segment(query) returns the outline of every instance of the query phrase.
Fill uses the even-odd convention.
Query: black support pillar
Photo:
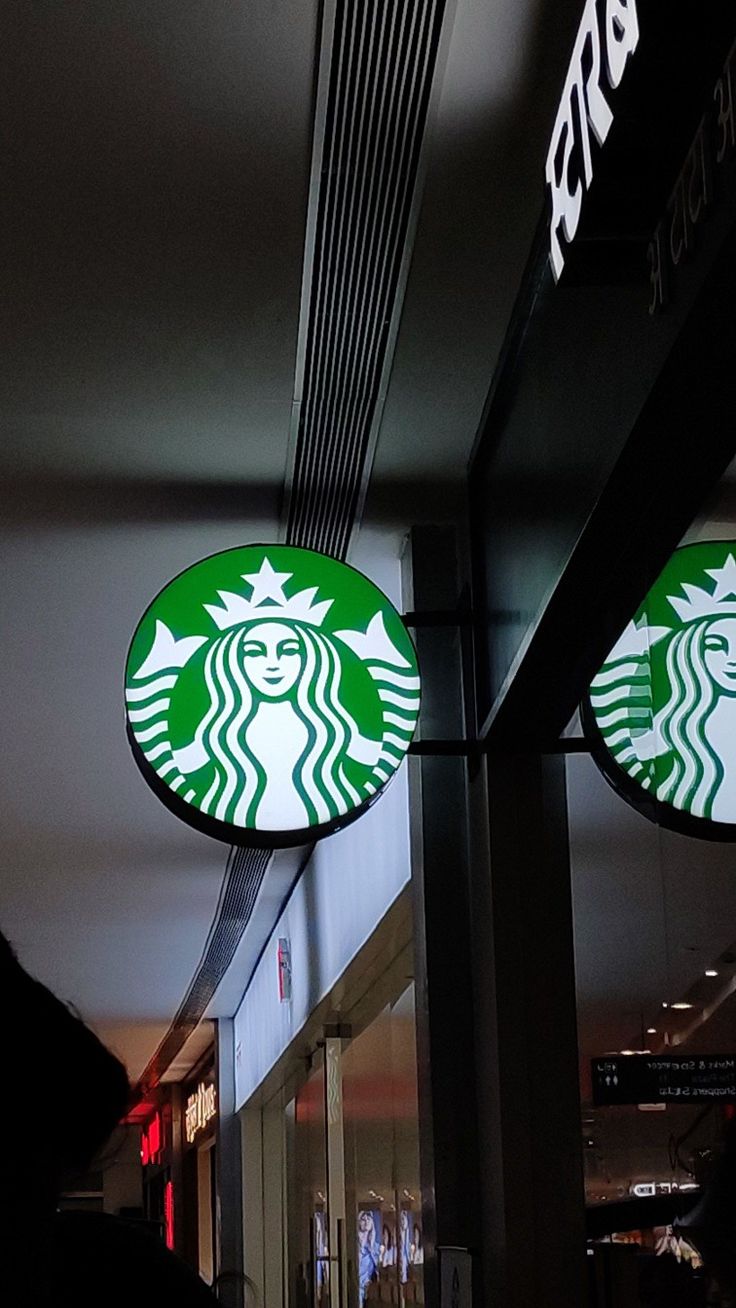
[[[508,1308],[574,1308],[585,1303],[585,1241],[572,917],[564,757],[505,752],[488,756],[486,773],[473,785],[471,839],[473,858],[472,915],[483,1205],[483,1248],[488,1300]]]
[[[439,1304],[438,1250],[445,1246],[467,1248],[477,1255],[479,1240],[478,1152],[469,914],[466,784],[467,761],[459,757],[413,757],[410,774],[412,830],[420,1129],[425,1251],[425,1291],[428,1308]],[[422,734],[428,738],[457,738],[463,731],[461,627],[443,623],[418,627],[415,633],[423,683]],[[415,611],[452,613],[459,603],[455,538],[452,529],[425,526],[411,531],[407,572],[413,594],[404,596]],[[474,1302],[481,1304],[480,1266],[475,1261]]]

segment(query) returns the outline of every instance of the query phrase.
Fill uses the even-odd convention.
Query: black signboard
[[[698,1103],[713,1102],[736,1103],[736,1056],[728,1055],[649,1055],[611,1056],[593,1059],[591,1064],[594,1105],[631,1105],[661,1103]]]

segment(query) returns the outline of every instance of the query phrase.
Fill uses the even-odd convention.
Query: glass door
[[[288,1302],[291,1308],[330,1308],[331,1273],[327,1170],[326,1091],[325,1060],[320,1055],[319,1063],[286,1109],[286,1192],[287,1214],[286,1229],[288,1280]]]
[[[285,1268],[288,1308],[364,1308],[373,1302],[391,1304],[396,1308],[424,1302],[414,990],[413,983],[395,1003],[386,1007],[362,1033],[352,1040],[328,1035],[308,1078],[285,1109]],[[264,1163],[273,1167],[273,1151],[264,1151]]]
[[[347,1308],[363,1308],[372,1303],[423,1304],[423,1254],[419,1149],[414,989],[412,984],[394,1005],[387,1006],[370,1026],[344,1049],[342,1057],[347,1214],[346,1223]]]

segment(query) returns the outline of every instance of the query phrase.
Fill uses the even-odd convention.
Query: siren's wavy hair
[[[657,789],[657,797],[681,808],[688,808],[695,816],[710,817],[714,799],[724,777],[723,765],[710,747],[705,732],[705,727],[719,697],[705,662],[705,640],[712,620],[706,618],[685,627],[674,635],[667,648],[666,665],[671,697],[655,718],[655,730],[673,756],[671,769]]]
[[[214,777],[201,805],[202,811],[230,824],[255,825],[257,809],[267,781],[263,767],[247,745],[247,730],[261,702],[245,672],[244,636],[256,623],[243,624],[215,640],[206,655],[204,674],[210,702],[195,734],[195,740],[204,746],[214,765]],[[330,638],[305,625],[292,621],[286,622],[300,642],[303,666],[290,698],[294,711],[307,728],[308,742],[294,770],[293,781],[312,823],[322,823],[342,814],[363,798],[348,779],[343,768],[344,751],[358,727],[340,700],[341,656]]]

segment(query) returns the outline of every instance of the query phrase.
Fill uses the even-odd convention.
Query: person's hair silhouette
[[[4,1126],[0,1196],[0,1303],[17,1308],[93,1308],[125,1306],[167,1308],[204,1308],[215,1301],[203,1282],[154,1238],[123,1222],[103,1214],[57,1213],[58,1200],[67,1178],[84,1172],[127,1111],[131,1096],[126,1070],[83,1022],[19,964],[8,941],[0,933],[0,992],[3,998],[6,1069],[0,1080],[0,1109]]]

